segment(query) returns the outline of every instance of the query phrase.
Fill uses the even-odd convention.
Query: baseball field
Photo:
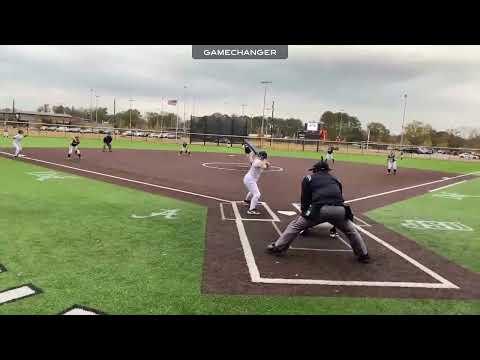
[[[178,145],[116,139],[113,143],[113,152],[101,152],[101,141],[93,139],[81,140],[82,159],[66,159],[68,138],[31,137],[23,140],[25,158],[11,160],[11,139],[0,139],[0,314],[52,314],[75,313],[124,314],[480,314],[480,231],[478,220],[480,193],[480,162],[469,162],[406,158],[399,161],[399,174],[386,176],[386,156],[337,153],[332,173],[343,183],[345,199],[353,207],[357,227],[368,246],[373,261],[368,265],[355,262],[350,246],[343,236],[331,239],[323,225],[298,239],[285,257],[270,256],[264,250],[298,213],[301,181],[307,170],[323,154],[314,152],[267,151],[273,168],[264,172],[259,184],[262,195],[262,215],[248,216],[241,202],[245,194],[242,178],[249,166],[241,147],[192,146],[192,156],[178,156]]]

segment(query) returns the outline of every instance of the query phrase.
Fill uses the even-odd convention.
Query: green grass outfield
[[[0,261],[9,271],[0,274],[0,290],[28,283],[32,283],[43,290],[42,294],[0,306],[0,314],[56,314],[75,304],[91,307],[112,314],[479,314],[480,301],[399,300],[358,298],[345,298],[203,295],[200,291],[201,285],[206,215],[206,208],[197,205],[85,178],[53,179],[41,182],[27,173],[52,170],[0,157]],[[178,218],[169,220],[159,217],[144,219],[132,219],[130,214],[144,215],[160,209],[179,209]]]
[[[424,246],[441,255],[476,272],[480,272],[480,224],[479,217],[480,201],[480,179],[475,179],[448,188],[397,203],[371,211],[367,215],[376,221],[381,223],[392,230],[418,242]],[[474,231],[448,231],[417,229],[411,229],[401,225],[403,221],[408,219],[453,222],[459,222],[474,229]],[[462,200],[458,200],[447,198],[437,197],[441,192],[456,193],[466,195],[471,195],[479,197],[467,197]]]
[[[468,173],[480,170],[480,162],[414,158],[406,158],[398,161],[399,170],[403,167],[408,168],[456,173]],[[113,147],[119,149],[146,149],[178,151],[179,146],[171,143],[163,143],[158,140],[140,141],[142,140],[131,140],[123,138],[119,138],[113,141]],[[28,147],[47,148],[67,148],[68,146],[70,137],[65,138],[59,137],[28,137],[23,140],[24,147],[28,152]],[[342,153],[336,153],[335,158],[340,161],[352,162],[386,166],[386,155]],[[268,150],[270,156],[277,156],[301,158],[314,159],[318,160],[325,153],[310,151],[290,151]],[[208,152],[233,153],[238,153],[242,150],[239,146],[231,148],[224,146],[208,145],[199,144],[191,146],[192,152]],[[86,138],[81,140],[80,148],[101,148],[102,144],[101,139],[96,139]],[[11,139],[0,138],[0,147],[11,147]]]

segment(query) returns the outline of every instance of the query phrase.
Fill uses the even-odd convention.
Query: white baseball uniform
[[[261,196],[257,183],[263,171],[265,166],[263,161],[259,159],[254,159],[250,168],[250,169],[244,177],[243,181],[248,191],[246,198],[246,200],[251,200],[249,209],[251,210],[255,209]]]
[[[13,137],[13,145],[15,149],[15,153],[14,156],[16,157],[21,153],[23,149],[22,148],[21,142],[24,137],[22,134],[18,134]]]
[[[395,155],[389,155],[388,157],[388,161],[387,168],[388,170],[392,170],[392,168],[395,172],[397,169],[397,162],[395,158]]]

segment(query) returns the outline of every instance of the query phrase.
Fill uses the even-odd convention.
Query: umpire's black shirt
[[[342,206],[344,202],[342,194],[342,185],[337,179],[325,171],[319,171],[305,177],[302,182],[301,203],[301,208],[303,215],[311,204],[318,208],[324,205],[333,205]]]

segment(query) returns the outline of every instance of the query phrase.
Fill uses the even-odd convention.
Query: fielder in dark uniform
[[[353,214],[349,206],[345,206],[342,191],[342,184],[334,177],[328,173],[330,170],[327,161],[321,160],[312,167],[313,174],[305,177],[302,182],[301,205],[301,215],[290,223],[282,234],[276,241],[269,245],[267,249],[269,253],[280,255],[284,254],[288,249],[293,241],[297,238],[298,234],[304,230],[322,223],[327,222],[333,225],[346,235],[354,252],[359,262],[368,263],[370,259],[366,245],[360,234],[354,225],[353,220]]]
[[[190,150],[188,148],[188,144],[185,142],[183,142],[182,146],[179,152],[179,155],[185,154],[186,155],[191,155]]]
[[[81,154],[79,148],[78,149],[80,142],[79,136],[76,136],[72,138],[72,141],[69,147],[69,151],[68,152],[67,157],[70,158],[74,150],[80,160],[81,158]]]
[[[111,144],[113,140],[113,139],[110,133],[108,133],[103,139],[103,150],[101,151],[105,152],[107,147],[109,150],[109,152],[112,152],[112,148]]]

